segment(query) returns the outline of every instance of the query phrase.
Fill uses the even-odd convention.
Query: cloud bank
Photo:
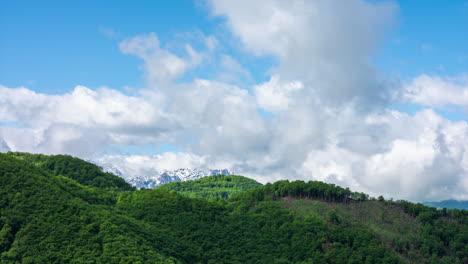
[[[237,43],[243,52],[257,58],[272,57],[278,62],[268,70],[269,80],[249,86],[240,86],[236,80],[252,76],[232,55],[223,54],[223,37],[201,37],[202,46],[196,49],[188,42],[180,52],[166,49],[154,32],[131,37],[119,42],[121,53],[141,58],[141,67],[147,86],[130,94],[104,87],[93,89],[77,85],[71,92],[58,95],[41,94],[23,87],[17,88],[0,87],[0,121],[7,125],[0,126],[0,135],[13,150],[46,153],[68,153],[85,158],[115,163],[123,171],[135,174],[182,167],[225,168],[264,182],[285,179],[319,180],[331,182],[376,195],[413,200],[468,199],[468,122],[447,120],[437,113],[437,108],[451,106],[468,107],[466,77],[418,76],[406,84],[397,85],[373,67],[369,61],[388,31],[394,25],[398,14],[398,6],[391,2],[343,1],[314,1],[211,1],[207,2],[211,15],[222,18],[222,25],[231,33],[229,41]],[[156,155],[123,155],[118,152],[119,146],[141,146],[166,143],[174,145],[183,150],[176,153],[169,152]],[[189,72],[207,64],[230,70],[230,75],[220,80],[197,79],[187,80],[182,78]],[[400,102],[423,105],[423,110],[410,114],[392,109],[391,104]]]

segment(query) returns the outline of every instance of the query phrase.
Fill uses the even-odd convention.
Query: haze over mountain
[[[224,175],[233,174],[226,169],[213,169],[191,168],[182,168],[168,169],[163,167],[159,167],[157,162],[154,160],[149,160],[141,161],[146,164],[134,167],[132,163],[126,163],[110,158],[105,159],[101,159],[97,161],[90,161],[100,166],[104,171],[112,173],[121,177],[134,186],[138,188],[143,188],[152,189],[160,185],[171,182],[194,180],[206,176],[223,174]]]
[[[9,151],[11,151],[11,150],[7,143],[1,138],[0,139],[0,153],[5,153]]]
[[[186,181],[199,179],[206,176],[217,175],[228,175],[232,174],[228,170],[224,169],[216,169],[205,171],[198,169],[188,169],[184,168],[178,169],[171,171],[157,171],[147,172],[147,175],[138,175],[130,177],[124,174],[114,167],[103,167],[104,171],[112,173],[118,176],[123,178],[132,185],[138,188],[152,189],[160,185],[172,182]]]
[[[452,209],[461,209],[468,210],[468,201],[447,200],[446,200],[445,201],[429,202],[427,202],[423,203],[423,204],[441,209],[443,208]]]
[[[223,169],[252,178],[263,184],[280,180],[316,180],[336,184],[373,195],[415,201],[468,200],[468,95],[467,12],[466,1],[338,0],[261,0],[143,1],[136,3],[124,1],[27,1],[2,2],[0,25],[2,39],[0,46],[0,135],[14,151],[49,154],[69,154],[88,160],[116,163],[123,175],[149,177],[180,169],[201,170],[208,175],[211,169]]]

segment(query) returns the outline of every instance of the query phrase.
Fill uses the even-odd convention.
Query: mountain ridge
[[[172,182],[187,181],[199,179],[206,176],[219,175],[228,175],[232,174],[229,170],[225,169],[202,169],[196,168],[192,169],[186,168],[181,168],[173,170],[155,170],[151,173],[146,175],[135,175],[131,176],[124,173],[118,168],[113,164],[108,163],[102,164],[96,162],[97,165],[101,166],[102,170],[106,172],[112,173],[122,178],[123,178],[133,186],[137,187],[139,189],[143,188],[148,189],[152,189],[164,184]]]
[[[226,199],[192,198],[164,189],[164,185],[154,189],[116,188],[111,175],[96,173],[96,165],[68,156],[51,156],[22,153],[0,154],[0,263],[278,263],[374,263],[378,264],[409,263],[461,264],[468,262],[468,211],[453,209],[440,210],[411,202],[386,200],[382,197],[376,198],[335,185],[316,181],[279,181],[250,188]],[[236,178],[247,184],[255,181],[244,177],[218,175],[191,182],[168,183],[180,187],[179,193],[197,181],[203,183],[204,190],[223,191],[227,188],[237,189]],[[93,181],[101,177],[110,177],[108,181]]]

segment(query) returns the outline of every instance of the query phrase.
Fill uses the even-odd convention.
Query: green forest
[[[187,197],[196,198],[202,198],[217,199],[215,198],[227,199],[242,192],[252,189],[258,188],[263,185],[247,177],[230,175],[213,175],[215,176],[206,177],[196,180],[185,182],[173,182],[162,185],[157,189],[165,189],[169,191],[176,192]]]
[[[386,200],[381,196],[377,198],[334,185],[315,181],[280,181],[263,185],[253,180],[241,176],[225,175],[210,176],[195,181],[172,183],[149,190],[137,190],[115,175],[103,172],[98,166],[74,157],[63,155],[52,156],[10,152],[0,155],[0,263],[386,263],[439,263],[456,264],[468,263],[468,211],[455,209],[439,209],[405,201]]]

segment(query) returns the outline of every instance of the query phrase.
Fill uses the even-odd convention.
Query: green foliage
[[[38,166],[8,155],[0,154],[0,263],[138,263],[177,263],[174,259],[162,255],[143,235],[141,224],[125,216],[115,214],[112,209],[112,205],[116,203],[115,194],[97,188],[81,185],[73,180],[62,177],[55,177]]]
[[[242,176],[230,175],[216,175],[214,176],[206,177],[192,181],[182,182],[171,182],[158,187],[157,188],[175,192],[188,197],[195,198],[218,198],[227,199],[233,196],[248,190],[261,187],[263,185],[256,181]]]
[[[16,153],[0,155],[0,263],[456,263],[467,263],[468,241],[467,211],[461,210],[441,210],[403,201],[368,200],[367,195],[322,182],[282,181],[262,186],[254,181],[240,176],[216,176],[189,183],[172,184],[152,190],[132,190],[114,181],[94,181],[93,177],[108,177],[95,171],[94,167],[83,161],[66,156],[49,156]],[[219,197],[228,199],[204,199]]]
[[[61,175],[72,179],[83,185],[87,185],[109,190],[123,190],[130,191],[135,189],[132,186],[119,177],[110,173],[103,172],[101,168],[96,165],[68,155],[55,155],[51,156],[39,154],[34,154],[15,152],[10,152],[7,154],[17,158],[22,159],[36,165],[40,168],[56,176]]]
[[[334,202],[368,201],[369,197],[367,194],[356,192],[351,192],[347,187],[346,189],[338,186],[317,181],[308,181],[310,182],[298,181],[290,182],[286,180],[274,182],[273,184],[269,183],[261,188],[250,191],[235,197],[234,200],[246,199],[249,200],[277,199],[283,197],[306,198],[311,198]]]

